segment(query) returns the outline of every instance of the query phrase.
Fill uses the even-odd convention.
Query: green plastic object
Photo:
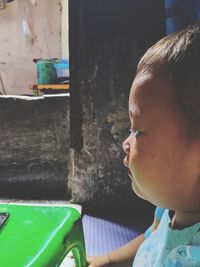
[[[0,204],[0,214],[9,213],[9,216],[0,229],[0,266],[5,267],[56,267],[60,265],[69,251],[72,251],[75,261],[77,267],[87,267],[84,240],[81,219],[79,212],[75,209],[71,207],[59,206],[42,206],[6,204]]]
[[[57,83],[57,76],[56,72],[55,65],[57,61],[56,61],[52,59],[41,59],[37,61],[37,70],[38,84],[53,84]]]

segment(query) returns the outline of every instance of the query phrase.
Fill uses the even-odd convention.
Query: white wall
[[[69,58],[69,40],[68,36],[69,32],[69,24],[68,7],[68,0],[62,0],[62,32],[61,30],[62,36],[62,56],[68,58]]]
[[[48,58],[61,57],[61,1],[57,0],[38,0],[35,8],[29,0],[16,0],[7,4],[5,10],[0,10],[0,71],[7,94],[30,94],[29,85],[37,82],[36,67],[34,63],[32,62],[33,58]],[[35,39],[25,35],[22,30],[22,19],[28,19],[30,23]]]

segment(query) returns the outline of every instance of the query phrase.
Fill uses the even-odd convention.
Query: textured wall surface
[[[165,34],[164,2],[158,0],[152,1],[144,0],[140,1],[126,0],[82,0],[76,1],[70,0],[69,5],[70,9],[70,34],[71,84],[72,89],[71,100],[71,144],[74,149],[72,153],[72,175],[72,195],[75,202],[84,203],[91,211],[102,210],[115,215],[127,213],[131,216],[131,210],[143,214],[142,209],[148,212],[149,206],[132,194],[131,183],[126,170],[121,163],[124,157],[121,144],[128,133],[129,126],[128,109],[128,96],[138,60],[146,49]]]
[[[16,98],[6,98],[0,97],[0,123],[1,127],[0,134],[0,197],[11,197],[36,199],[41,198],[65,199],[70,198],[70,193],[67,188],[69,167],[68,165],[69,159],[69,97],[31,98],[24,99]]]

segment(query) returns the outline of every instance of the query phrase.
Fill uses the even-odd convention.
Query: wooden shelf
[[[47,89],[52,90],[50,89],[57,90],[68,90],[70,88],[69,85],[70,84],[49,84],[45,85],[45,84],[43,85],[37,85],[38,90]]]
[[[33,91],[33,95],[40,95],[42,94],[46,91],[50,90],[54,91],[55,90],[59,91],[62,90],[69,90],[70,88],[70,87],[69,83],[65,84],[34,84],[29,86],[29,89]]]

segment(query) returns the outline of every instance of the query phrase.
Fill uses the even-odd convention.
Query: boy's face
[[[131,133],[127,139],[123,143],[123,148],[126,154],[124,163],[130,170],[129,175],[132,180],[132,185],[133,189],[138,196],[151,202],[156,205],[167,208],[174,209],[187,209],[196,208],[195,196],[200,196],[197,187],[197,178],[198,160],[197,156],[190,147],[184,133],[184,127],[179,116],[175,104],[173,100],[172,87],[170,83],[152,74],[142,74],[135,79],[131,89],[129,101],[129,110],[131,125],[131,130],[136,131]]]

